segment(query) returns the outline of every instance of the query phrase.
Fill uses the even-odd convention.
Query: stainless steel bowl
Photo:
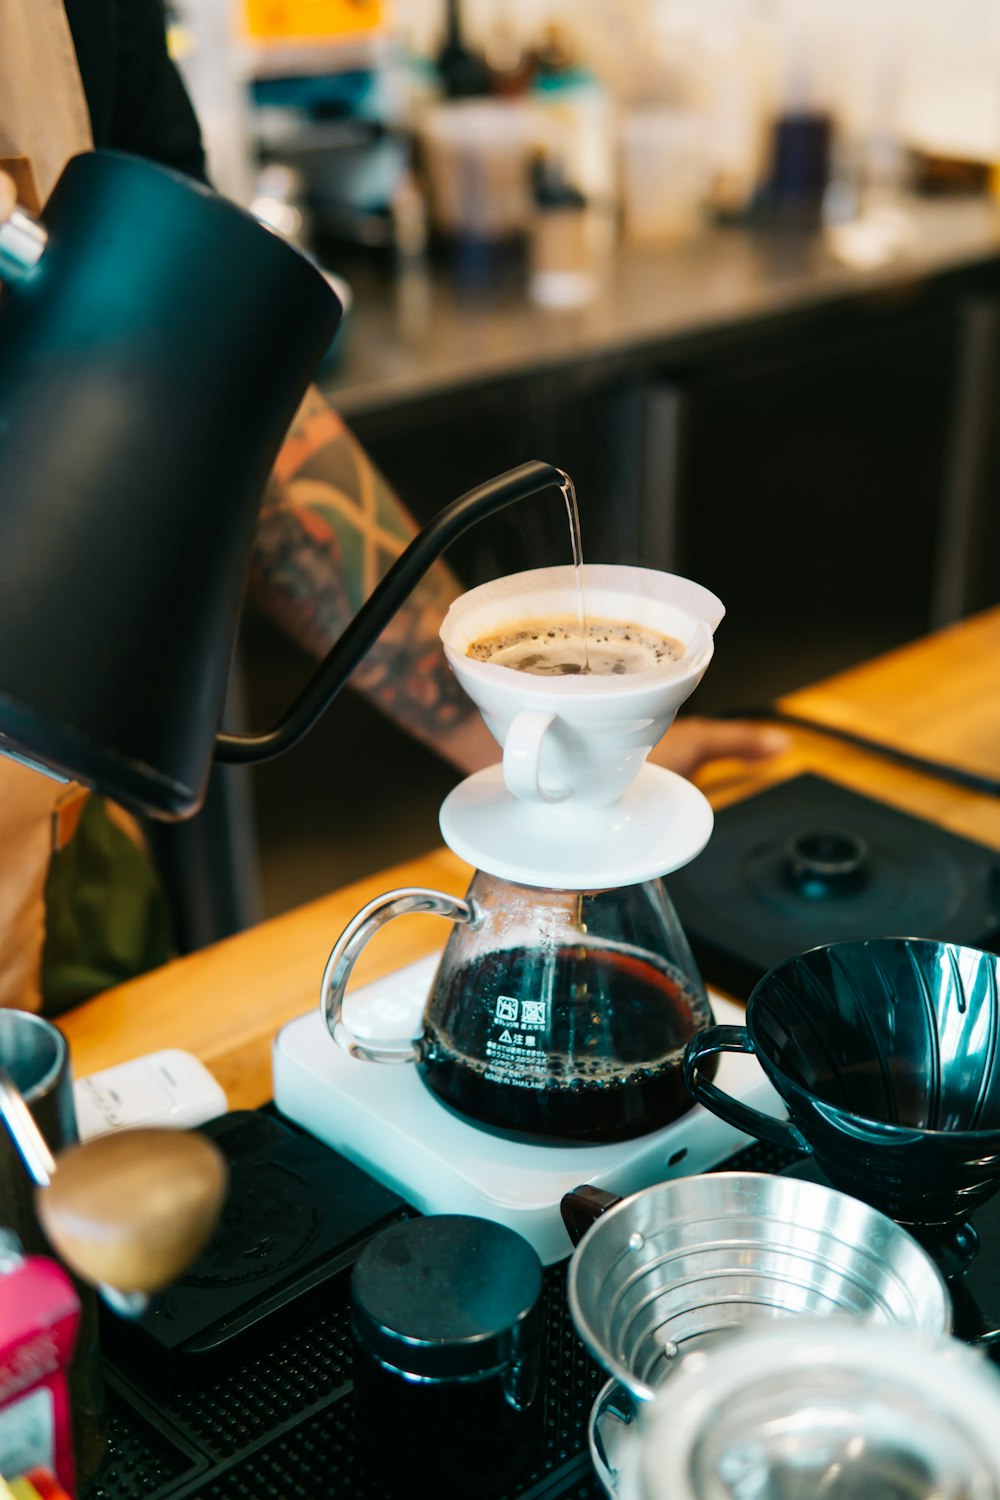
[[[940,1334],[951,1331],[951,1302],[942,1274],[916,1240],[880,1212],[829,1188],[792,1178],[750,1173],[715,1173],[666,1181],[625,1199],[604,1213],[583,1236],[571,1260],[568,1279],[569,1304],[576,1329],[594,1358],[638,1400],[649,1400],[678,1355],[737,1325],[794,1315],[844,1315]]]
[[[824,1318],[821,1322],[802,1318],[745,1330],[683,1360],[654,1402],[642,1404],[637,1421],[619,1432],[609,1494],[620,1500],[747,1500],[1000,1500],[1000,1378],[990,1362],[954,1338],[930,1338],[911,1329],[875,1327],[856,1320]]]

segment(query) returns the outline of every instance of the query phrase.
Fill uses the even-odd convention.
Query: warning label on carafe
[[[531,1088],[545,1088],[548,1071],[548,1059],[543,1036],[548,1020],[546,1002],[522,1001],[514,997],[497,996],[494,1009],[495,1025],[493,1034],[486,1042],[486,1078],[503,1084]]]

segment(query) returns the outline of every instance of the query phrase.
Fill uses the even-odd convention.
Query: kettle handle
[[[394,1063],[421,1061],[422,1046],[420,1037],[361,1040],[349,1029],[342,1016],[346,987],[357,959],[369,939],[377,930],[395,917],[414,912],[441,915],[458,922],[474,924],[477,918],[474,907],[468,901],[426,888],[413,887],[397,889],[375,899],[361,909],[344,930],[331,952],[324,971],[321,988],[320,1007],[327,1028],[334,1039],[349,1056],[369,1062]]]
[[[699,1072],[700,1064],[722,1052],[732,1052],[756,1055],[753,1041],[745,1026],[717,1025],[705,1029],[691,1038],[685,1050],[683,1066],[685,1084],[690,1094],[709,1111],[744,1133],[779,1148],[806,1154],[812,1154],[812,1148],[791,1121],[778,1119],[731,1096]]]

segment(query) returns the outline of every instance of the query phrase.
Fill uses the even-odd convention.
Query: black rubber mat
[[[357,1500],[396,1500],[367,1472],[355,1431],[348,1308],[349,1266],[342,1255],[329,1278],[305,1291],[293,1292],[287,1302],[208,1352],[172,1356],[152,1340],[126,1336],[109,1320],[107,1327],[110,1429],[108,1450],[97,1476],[83,1491],[83,1500],[187,1500],[193,1496],[212,1500],[312,1500],[342,1496]],[[590,1359],[576,1335],[565,1300],[565,1261],[545,1271],[545,1361],[542,1422],[532,1457],[519,1485],[508,1494],[528,1500],[597,1500],[603,1493],[592,1471],[586,1442],[590,1408],[606,1376]],[[729,1169],[780,1171],[791,1158],[768,1147],[753,1146],[726,1164]],[[407,1495],[419,1494],[419,1473]]]

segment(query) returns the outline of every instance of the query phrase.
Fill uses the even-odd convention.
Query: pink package
[[[10,1479],[38,1465],[50,1469],[70,1496],[75,1495],[71,1415],[66,1374],[76,1342],[80,1305],[70,1277],[56,1262],[42,1257],[21,1255],[13,1237],[0,1231],[0,1474]]]

